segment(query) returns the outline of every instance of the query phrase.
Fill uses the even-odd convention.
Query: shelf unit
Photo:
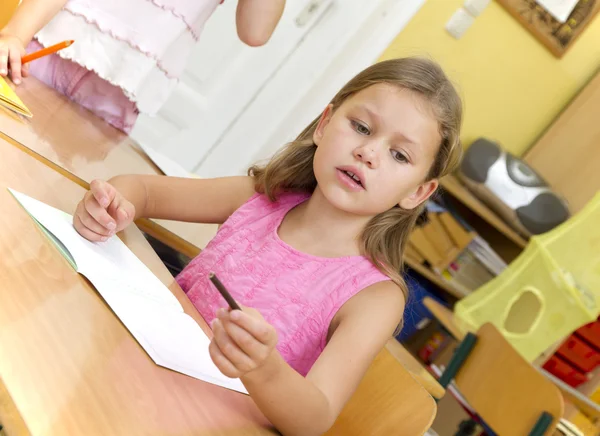
[[[452,174],[440,180],[441,191],[448,196],[459,206],[459,212],[505,261],[510,262],[527,246],[527,240],[509,226],[491,209],[476,197]],[[468,290],[459,288],[425,266],[410,259],[406,258],[405,265],[435,285],[444,294],[452,300],[457,300],[467,295]]]

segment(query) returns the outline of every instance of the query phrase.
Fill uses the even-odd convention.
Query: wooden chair
[[[436,377],[405,348],[401,344],[396,338],[391,338],[387,343],[385,347],[390,353],[411,375],[434,399],[439,400],[445,395],[445,390],[439,383]]]
[[[456,350],[447,368],[440,378],[440,384],[446,388],[453,379],[460,393],[486,425],[498,435],[522,435],[539,436],[552,434],[562,415],[564,408],[563,399],[558,388],[541,374],[519,354],[492,324],[486,323],[475,333],[468,333]]]
[[[594,418],[600,420],[600,406],[586,397],[579,391],[569,386],[543,369],[536,368],[539,372],[552,382],[561,392],[563,398],[573,404],[577,409]],[[459,329],[454,319],[453,312],[433,299],[426,297],[424,300],[424,305],[434,316],[437,322],[455,339],[459,341],[464,339],[466,333]],[[540,366],[545,362],[547,358],[553,354],[558,345],[558,343],[539,357],[533,364],[534,367]]]
[[[12,16],[17,7],[19,3],[19,0],[2,0],[2,7],[0,7],[0,29],[2,29],[8,22]]]
[[[354,394],[347,404],[331,429],[327,432],[325,436],[378,436],[401,435],[414,436],[423,435],[431,426],[437,410],[435,401],[428,393],[387,350],[383,349],[371,366]]]

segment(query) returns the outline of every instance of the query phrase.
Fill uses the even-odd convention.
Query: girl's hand
[[[10,75],[13,82],[17,85],[21,84],[22,77],[27,77],[29,73],[28,69],[28,65],[22,66],[21,59],[26,53],[23,42],[17,37],[13,35],[4,33],[0,33],[0,76],[7,76],[10,68]]]
[[[135,206],[122,196],[112,185],[107,182],[99,180],[94,180],[90,185],[90,189],[84,196],[77,207],[73,219],[73,223],[75,228],[82,236],[91,241],[105,241],[117,232],[121,231],[131,223],[135,216]]]
[[[261,314],[254,309],[244,307],[242,311],[236,310],[230,311],[223,309],[217,310],[217,316],[211,325],[214,335],[209,347],[210,354],[213,361],[222,373],[231,378],[239,378],[248,373],[265,367],[269,360],[274,354],[273,352],[278,341],[276,332],[274,327],[265,321]]]

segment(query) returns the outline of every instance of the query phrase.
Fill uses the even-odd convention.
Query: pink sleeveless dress
[[[35,37],[28,47],[28,52],[66,40],[75,40],[75,44],[55,54],[32,62],[30,66],[31,74],[120,129],[129,133],[139,113],[155,114],[165,102],[175,86],[206,21],[222,0],[69,0],[64,7]]]
[[[209,323],[214,319],[216,310],[228,305],[213,287],[207,276],[213,271],[239,303],[257,309],[278,332],[278,350],[289,365],[302,375],[306,375],[326,345],[328,330],[333,317],[345,302],[363,289],[375,283],[390,279],[374,267],[368,259],[362,256],[331,258],[318,257],[297,251],[279,238],[278,229],[287,212],[310,197],[305,194],[287,194],[281,195],[277,202],[272,202],[264,195],[256,194],[234,213],[223,225],[215,237],[208,245],[177,277],[177,281],[203,317]]]

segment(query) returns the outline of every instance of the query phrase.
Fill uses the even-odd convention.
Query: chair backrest
[[[0,29],[4,27],[8,22],[12,16],[15,10],[19,3],[19,0],[2,0],[2,6],[0,9]]]
[[[428,393],[387,350],[383,349],[374,361],[354,394],[348,402],[333,426],[325,435],[362,436],[367,435],[372,436],[407,435],[416,436],[423,435],[431,426],[437,410],[435,401]]]
[[[406,349],[401,344],[396,338],[390,338],[385,347],[390,353],[411,375],[420,385],[424,387],[429,394],[435,399],[441,399],[445,394],[445,389],[441,386],[436,378]]]
[[[529,435],[544,411],[553,417],[552,423],[544,434],[551,434],[563,414],[564,404],[562,396],[558,388],[539,372],[518,353],[492,324],[486,323],[478,330],[476,343],[454,378],[457,387],[466,400],[493,431],[500,435]]]

